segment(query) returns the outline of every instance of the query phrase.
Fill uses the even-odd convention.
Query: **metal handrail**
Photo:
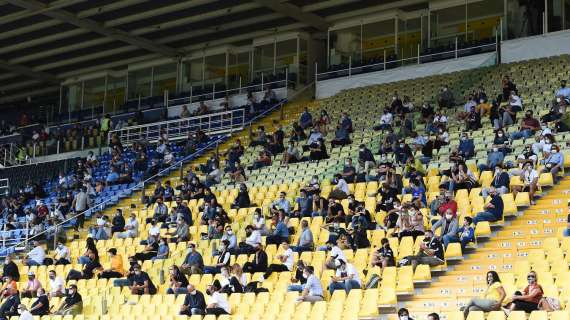
[[[176,140],[187,136],[188,133],[203,128],[206,124],[208,129],[203,129],[204,132],[232,132],[241,128],[245,125],[245,111],[242,107],[234,110],[213,113],[199,116],[164,121],[147,124],[131,126],[109,131],[107,138],[109,143],[113,134],[117,134],[121,142],[127,146],[130,142],[144,138],[148,140],[149,136],[156,136],[163,129],[169,130],[172,129],[179,129],[178,135],[169,133],[169,140]],[[229,126],[224,126],[224,122],[230,120]]]
[[[380,66],[384,66],[384,70],[386,67],[386,65],[391,65],[405,62],[406,61],[417,61],[417,64],[421,64],[422,58],[448,54],[455,54],[455,58],[462,52],[476,49],[481,48],[492,47],[496,47],[496,43],[491,43],[483,45],[460,49],[456,48],[455,50],[439,52],[437,53],[422,55],[420,55],[413,57],[387,61],[386,58],[383,62],[372,64],[363,65],[356,67],[352,67],[350,63],[348,68],[331,71],[328,71],[316,74],[317,77],[324,75],[336,73],[346,73],[351,74],[353,70],[364,68],[375,67]]]
[[[73,216],[33,236],[28,238],[28,232],[26,232],[26,239],[8,247],[4,247],[4,251],[9,252],[11,248],[15,253],[17,248],[23,245],[26,249],[29,241],[47,233],[53,231],[57,232],[58,228],[63,226],[74,219],[82,215],[93,212],[96,208],[104,208],[107,204],[112,202],[112,198],[81,213],[73,215]],[[205,151],[215,144],[224,141],[224,136],[212,142],[208,143],[205,147],[201,148],[190,155],[185,157],[172,165],[149,178],[136,184],[136,185],[126,190],[126,192],[133,192],[142,188],[144,193],[145,183],[153,180],[175,169],[179,166],[183,166],[186,161],[193,158],[195,156],[201,154],[201,152]],[[252,122],[284,105],[288,101],[284,98],[283,100],[256,116],[244,123],[244,127],[252,124]],[[57,236],[53,238],[57,242]]]

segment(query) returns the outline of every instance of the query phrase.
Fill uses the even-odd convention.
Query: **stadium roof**
[[[325,32],[333,22],[378,11],[417,5],[428,0],[215,0],[0,0],[0,104],[30,96],[59,92],[60,83],[69,77],[103,70],[126,69],[128,64],[157,58],[185,56],[194,51],[225,44],[241,45],[252,39],[285,31]]]

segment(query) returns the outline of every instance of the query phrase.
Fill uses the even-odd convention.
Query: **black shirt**
[[[69,307],[77,304],[81,302],[82,302],[82,298],[80,294],[77,292],[73,293],[75,294],[67,294],[65,300],[65,307]]]
[[[141,271],[141,272],[138,276],[135,272],[133,275],[129,280],[131,286],[136,284],[137,285],[143,285],[146,280],[148,283],[148,288],[151,293],[155,291],[156,289],[152,281],[149,276],[146,272]]]
[[[190,294],[191,293],[186,294],[185,299],[183,305],[188,307],[190,310],[194,308],[200,309],[201,310],[205,310],[206,306],[205,298],[204,297],[203,293],[197,290],[196,289],[196,293],[194,295]]]
[[[392,249],[388,246],[389,247],[383,247],[378,250],[378,254],[379,253],[381,257],[387,258],[389,261],[389,263],[388,264],[392,266],[395,265],[395,259],[394,254]]]
[[[185,288],[189,285],[188,279],[187,279],[185,275],[179,272],[179,273],[174,276],[174,281],[180,283],[180,287]]]
[[[11,276],[15,281],[19,281],[20,277],[19,271],[17,265],[12,261],[8,264],[4,264],[3,269],[3,277],[7,276]]]
[[[434,256],[440,259],[440,260],[444,261],[444,250],[442,244],[438,239],[434,238],[433,238],[428,242],[426,244],[427,248],[433,250],[434,252]]]
[[[396,199],[397,199],[398,193],[397,189],[389,187],[390,188],[385,189],[383,188],[379,190],[379,194],[381,195],[381,203],[385,206],[387,210],[386,211],[393,209],[393,204]]]
[[[92,272],[96,269],[101,267],[101,265],[98,260],[94,260],[96,261],[91,261],[85,265],[85,266],[83,270],[83,277],[87,279],[91,279],[93,276],[95,274]]]
[[[39,296],[36,301],[32,304],[31,309],[32,309],[41,303],[43,305],[42,306],[32,311],[33,316],[34,315],[47,315],[49,312],[49,302],[48,298],[46,294]]]

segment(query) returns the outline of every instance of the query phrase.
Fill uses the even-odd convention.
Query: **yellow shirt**
[[[500,282],[496,282],[491,285],[490,285],[485,293],[485,294],[484,298],[487,299],[497,301],[499,302],[501,295],[500,291],[498,289],[502,287],[502,285]]]
[[[121,255],[117,254],[111,258],[111,269],[116,272],[123,274],[125,273],[123,266],[123,260]]]

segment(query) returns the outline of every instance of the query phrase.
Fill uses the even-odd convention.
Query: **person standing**
[[[89,205],[89,197],[86,192],[86,187],[81,187],[74,197],[72,203],[72,207],[74,211],[76,219],[76,223],[74,227],[75,231],[79,231],[79,229],[83,228],[85,219],[84,212],[88,209]]]

